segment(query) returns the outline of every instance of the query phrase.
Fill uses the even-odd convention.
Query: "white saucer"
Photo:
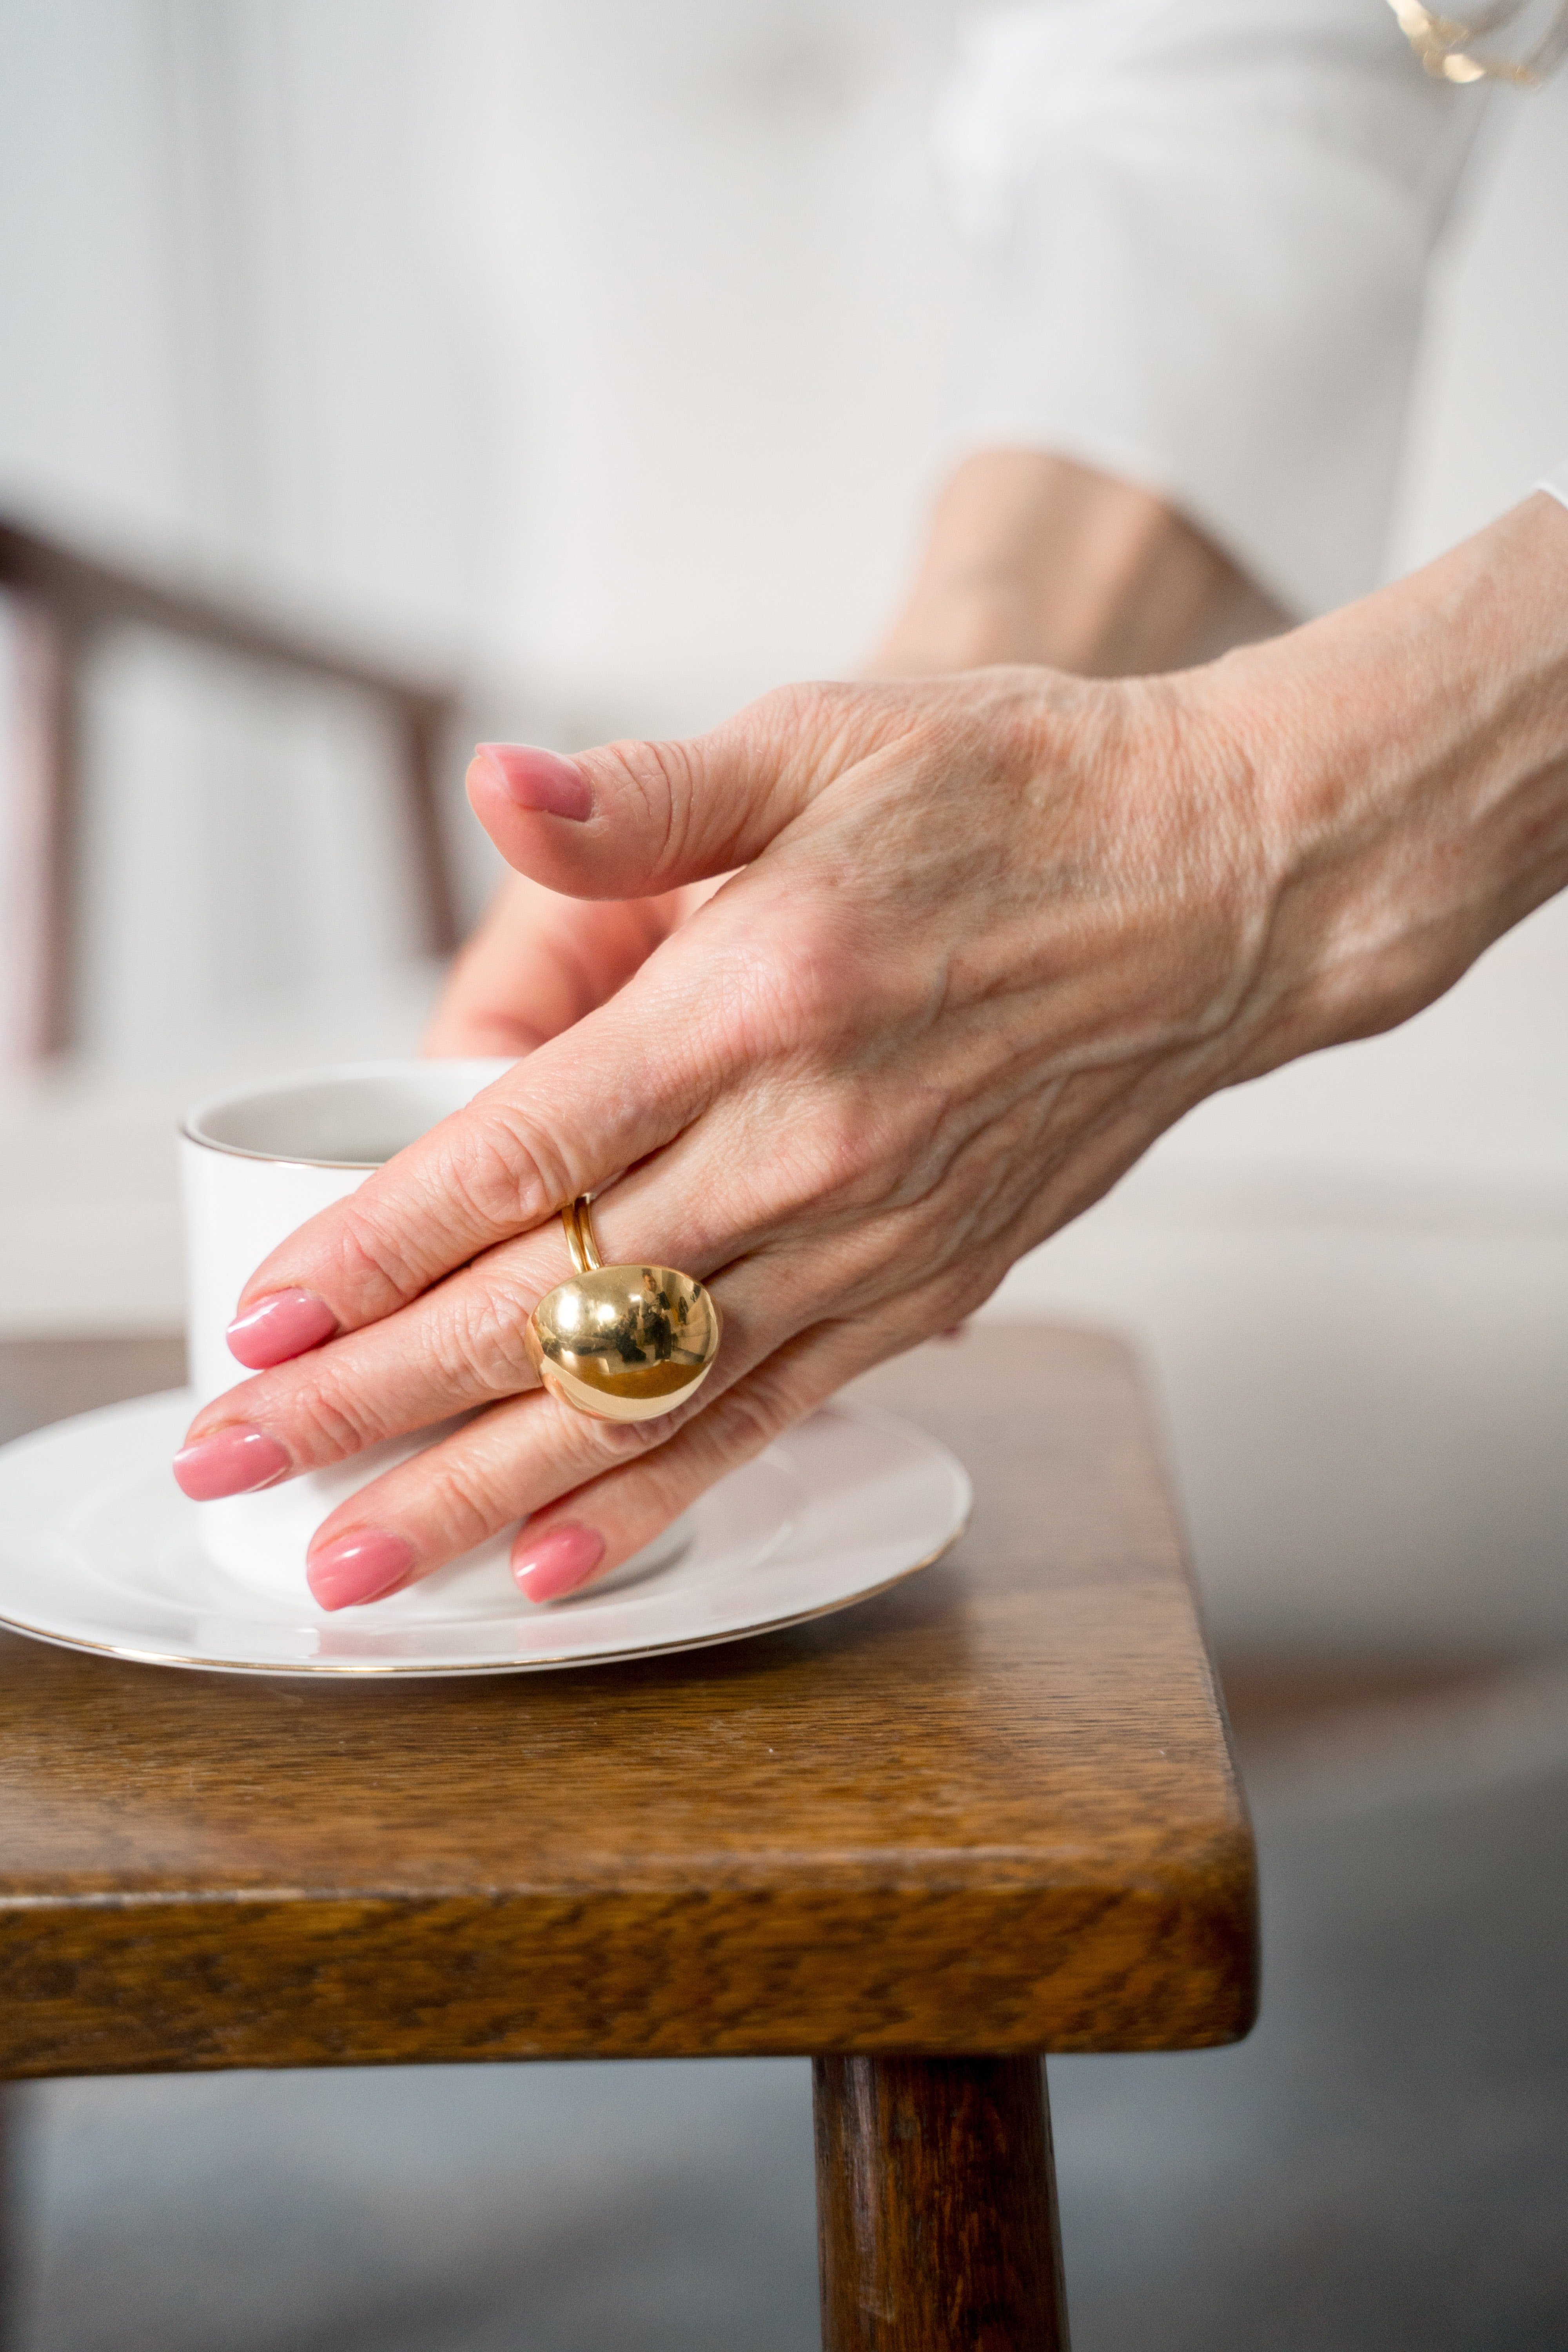
[[[195,1406],[183,1390],[117,1405],[57,1424],[0,1448],[0,1624],[52,1643],[152,1664],[255,1674],[455,1675],[555,1668],[702,1646],[821,1616],[876,1592],[940,1556],[963,1530],[973,1499],[969,1476],[945,1448],[925,1433],[861,1404],[835,1404],[812,1416],[702,1496],[686,1518],[686,1541],[659,1566],[632,1562],[580,1597],[541,1609],[523,1601],[503,1564],[456,1564],[384,1602],[327,1615],[301,1587],[298,1603],[254,1590],[209,1562],[200,1544],[200,1509],[175,1488],[168,1465]]]

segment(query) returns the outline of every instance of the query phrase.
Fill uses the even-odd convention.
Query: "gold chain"
[[[1458,84],[1503,79],[1521,88],[1539,88],[1568,51],[1568,5],[1559,5],[1534,46],[1521,60],[1475,51],[1471,46],[1477,38],[1499,30],[1530,12],[1530,0],[1488,0],[1466,22],[1444,16],[1423,5],[1423,0],[1389,0],[1389,4],[1410,44],[1429,73]]]

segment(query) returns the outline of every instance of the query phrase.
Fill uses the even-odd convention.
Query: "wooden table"
[[[1245,2033],[1256,2009],[1253,1847],[1164,1481],[1127,1356],[1098,1335],[992,1326],[881,1369],[866,1391],[941,1433],[972,1467],[979,1499],[972,1531],[943,1562],[846,1614],[711,1652],[584,1672],[403,1685],[251,1680],[132,1667],[0,1636],[0,2075],[577,2057],[810,2053],[815,2062],[824,2342],[836,2352],[1054,2347],[1066,2341],[1041,2053],[1196,2048]],[[38,1419],[172,1377],[165,1354],[58,1343],[0,1350],[0,1407]]]

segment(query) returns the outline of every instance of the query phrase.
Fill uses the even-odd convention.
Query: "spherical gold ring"
[[[649,1420],[668,1413],[688,1400],[710,1372],[719,1349],[721,1327],[721,1308],[702,1283],[673,1268],[651,1264],[604,1265],[595,1240],[588,1199],[583,1196],[563,1207],[561,1216],[575,1273],[540,1299],[525,1328],[526,1352],[549,1393],[593,1417],[625,1422]]]

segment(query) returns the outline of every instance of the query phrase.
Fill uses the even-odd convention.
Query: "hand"
[[[1100,676],[1163,669],[1189,657],[1195,642],[1228,628],[1238,636],[1272,621],[1223,554],[1155,495],[1046,451],[978,452],[961,464],[938,501],[910,594],[866,667],[878,679],[940,676],[987,664],[1030,662]],[[510,877],[450,973],[424,1043],[428,1053],[455,1055],[520,1055],[556,1035],[610,997],[711,891],[711,883],[648,898],[590,902],[561,896],[521,874]]]
[[[300,1471],[474,1406],[479,1417],[334,1513],[311,1544],[311,1585],[330,1606],[395,1588],[523,1516],[513,1562],[525,1592],[546,1599],[619,1563],[710,1483],[857,1372],[971,1312],[1018,1255],[1097,1198],[1161,1131],[1205,1094],[1300,1052],[1400,1020],[1446,986],[1497,933],[1568,878],[1568,515],[1539,499],[1424,575],[1293,637],[1177,677],[1109,685],[1015,668],[910,686],[789,688],[696,741],[475,763],[474,805],[509,859],[552,890],[603,899],[663,893],[742,868],[607,1001],[282,1246],[247,1286],[244,1307],[289,1286],[323,1300],[338,1337],[236,1389],[198,1415],[192,1440],[240,1423],[265,1430]],[[570,1270],[554,1209],[579,1192],[610,1186],[596,1214],[606,1258],[657,1256],[709,1280],[725,1312],[725,1346],[701,1397],[664,1421],[628,1427],[584,1420],[534,1389],[520,1338],[532,1304]]]

